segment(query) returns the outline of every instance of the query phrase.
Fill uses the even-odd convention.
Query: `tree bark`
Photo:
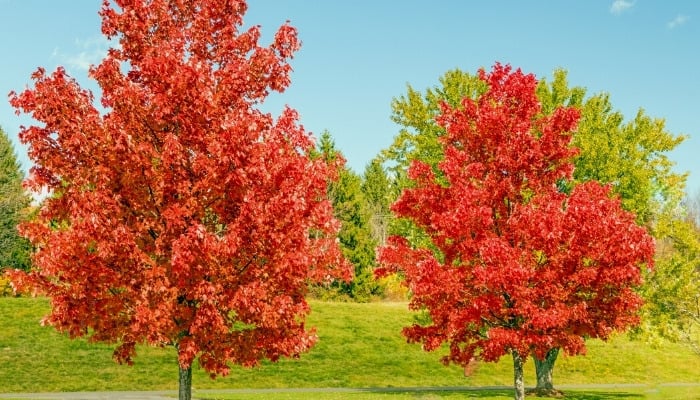
[[[191,400],[192,384],[192,370],[191,366],[184,368],[180,365],[179,368],[179,391],[178,395],[179,400]]]
[[[513,350],[512,353],[514,365],[514,385],[515,389],[514,400],[524,400],[525,397],[524,375],[523,370],[524,360],[517,351]]]
[[[559,352],[559,348],[553,348],[547,352],[544,360],[540,360],[535,357],[534,359],[536,372],[537,381],[536,390],[550,391],[554,390],[553,383],[553,368]]]

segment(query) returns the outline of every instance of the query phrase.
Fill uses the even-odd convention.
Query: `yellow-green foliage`
[[[693,219],[662,215],[654,226],[657,239],[657,253],[655,269],[647,274],[642,293],[646,301],[644,312],[644,335],[653,340],[655,335],[681,341],[691,346],[700,355],[700,227],[696,226]]]
[[[13,294],[13,290],[9,280],[10,279],[5,276],[0,275],[0,297],[5,297],[14,295]]]
[[[389,276],[383,277],[378,280],[380,286],[383,287],[383,299],[389,301],[406,301],[408,298],[408,289],[403,283],[403,278],[396,275],[391,275]]]

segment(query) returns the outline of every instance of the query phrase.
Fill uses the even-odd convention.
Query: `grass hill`
[[[461,368],[454,366],[445,367],[439,361],[441,353],[424,353],[418,345],[408,345],[400,334],[401,327],[411,323],[412,317],[404,303],[376,303],[364,304],[312,302],[313,311],[308,322],[310,326],[316,326],[320,339],[316,347],[296,360],[283,360],[277,364],[266,363],[255,369],[234,368],[229,376],[212,380],[203,370],[195,368],[193,383],[194,389],[273,388],[341,388],[434,387],[512,385],[512,365],[509,357],[496,364],[481,364],[473,376],[465,377]],[[140,347],[133,367],[119,365],[112,362],[112,345],[88,343],[84,340],[71,340],[49,328],[40,326],[39,321],[48,311],[47,299],[15,298],[0,298],[0,392],[94,391],[115,390],[175,390],[178,383],[175,349]],[[700,383],[700,357],[679,345],[667,343],[654,347],[619,336],[606,344],[594,339],[588,342],[588,355],[575,357],[560,357],[555,368],[555,385],[596,384],[642,384],[652,387],[661,387],[669,383]],[[534,366],[529,361],[526,371],[526,385],[534,385]],[[692,386],[687,392],[700,391],[700,386]]]

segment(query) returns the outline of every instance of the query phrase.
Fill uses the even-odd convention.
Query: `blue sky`
[[[668,130],[674,133],[692,136],[670,155],[679,170],[691,172],[687,187],[692,194],[700,190],[700,1],[689,0],[472,1],[420,0],[251,0],[245,24],[261,24],[266,44],[279,25],[288,20],[297,28],[304,45],[293,61],[292,86],[282,95],[272,97],[264,107],[276,114],[284,103],[298,110],[305,128],[317,134],[328,129],[353,169],[361,173],[368,161],[390,144],[398,129],[390,120],[390,100],[405,93],[407,83],[420,90],[436,85],[440,76],[450,69],[458,68],[471,72],[499,61],[549,79],[555,67],[568,70],[570,84],[587,87],[589,93],[609,92],[614,106],[630,119],[641,106],[651,116],[665,118]],[[93,87],[86,75],[87,66],[99,61],[107,46],[100,33],[99,0],[0,0],[0,93],[23,89],[38,65],[51,70],[62,64],[85,86]],[[16,116],[4,98],[0,102],[0,125],[15,141],[16,149],[25,168],[30,164],[16,138],[20,124],[32,124],[29,118]]]

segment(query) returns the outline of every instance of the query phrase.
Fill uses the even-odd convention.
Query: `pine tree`
[[[361,187],[370,216],[369,219],[369,226],[373,240],[380,245],[384,245],[389,233],[389,228],[392,218],[390,207],[397,197],[395,188],[385,170],[380,159],[374,158],[366,167],[363,176],[363,181]]]
[[[341,228],[338,236],[343,254],[354,265],[355,277],[351,283],[336,282],[334,288],[343,295],[347,295],[358,301],[367,301],[374,295],[379,294],[379,287],[373,277],[373,272],[375,265],[375,256],[374,249],[378,243],[372,237],[370,225],[371,214],[367,207],[367,201],[363,192],[364,186],[362,178],[346,166],[340,169],[338,181],[328,183],[328,194],[334,209],[334,215],[341,223]],[[319,143],[318,150],[327,162],[334,162],[343,157],[341,152],[335,148],[335,144],[329,132],[323,131]]]
[[[30,199],[22,187],[23,173],[18,162],[11,141],[0,127],[0,270],[11,268],[27,270],[30,264],[30,247],[28,241],[18,234],[17,226],[30,203]]]

